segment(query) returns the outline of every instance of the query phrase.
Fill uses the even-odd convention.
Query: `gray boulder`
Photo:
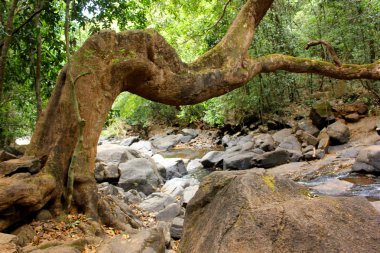
[[[290,154],[288,151],[284,150],[276,150],[271,152],[267,152],[261,155],[255,156],[251,161],[253,166],[263,168],[270,168],[287,163],[289,162],[290,158]]]
[[[144,201],[139,204],[139,207],[143,209],[144,210],[151,212],[159,212],[164,209],[171,204],[172,204],[176,202],[175,198],[174,198],[168,194],[159,192],[155,192],[148,196]]]
[[[362,149],[360,150],[357,158],[352,168],[353,173],[354,172],[359,172],[370,173],[379,174],[380,172],[380,146],[378,145],[374,145]]]
[[[153,146],[158,149],[161,150],[165,151],[170,149],[172,148],[180,142],[183,135],[181,134],[177,134],[179,135],[171,135],[160,137],[162,136],[155,137],[152,141]]]
[[[280,143],[287,137],[291,135],[292,133],[292,129],[288,128],[286,128],[281,130],[276,132],[276,133],[272,135],[272,139],[273,138],[275,142]]]
[[[119,170],[118,167],[118,163],[111,162],[107,164],[108,163],[101,162],[97,162],[95,165],[94,175],[97,182],[105,182],[103,181],[110,182],[117,182],[120,176]]]
[[[188,187],[191,186],[198,185],[199,183],[196,179],[190,178],[173,178],[165,183],[161,190],[162,192],[170,195],[175,198],[176,197],[178,196],[182,198],[184,190]]]
[[[193,138],[197,137],[199,135],[200,131],[199,129],[195,129],[185,128],[186,129],[182,129],[181,132],[183,135],[187,136],[191,136]]]
[[[318,145],[318,149],[321,149],[325,151],[326,153],[328,150],[328,148],[330,144],[330,137],[327,132],[327,129],[325,128],[321,130],[318,136],[318,141],[319,139]]]
[[[346,125],[339,121],[336,122],[332,124],[327,127],[327,133],[329,136],[331,141],[331,145],[337,144],[344,144],[348,142],[350,137],[350,133],[349,129]]]
[[[191,160],[188,164],[186,168],[186,169],[189,173],[192,172],[199,170],[204,168],[201,162],[199,162],[201,161],[197,159],[195,160]]]
[[[199,185],[192,185],[194,186],[190,186],[186,188],[185,189],[183,195],[183,206],[185,206],[185,208],[190,201],[195,195],[199,188]]]
[[[299,161],[302,157],[302,153],[301,149],[302,149],[301,145],[296,137],[292,135],[291,135],[287,137],[281,142],[276,150],[280,151],[281,150],[285,150],[290,153],[290,157],[289,161],[291,162],[295,162]]]
[[[273,151],[275,148],[276,147],[275,142],[273,138],[270,134],[262,134],[255,137],[254,138],[254,144],[255,148],[259,148],[265,151]]]
[[[139,136],[131,136],[125,139],[120,142],[120,145],[125,146],[130,146],[134,143],[138,142],[139,140]]]
[[[154,154],[153,148],[151,142],[147,141],[140,141],[133,143],[130,147],[133,149],[137,150],[144,154],[149,156],[153,156]]]
[[[166,179],[173,179],[171,178],[181,177],[187,174],[187,171],[183,159],[177,158],[165,158],[160,155],[157,154],[152,157],[155,162],[160,166],[164,167],[166,172],[165,175],[166,175]]]
[[[219,166],[220,167],[222,166],[223,158],[224,151],[211,151],[206,154],[206,155],[202,157],[201,161],[202,165],[206,168],[214,168]]]
[[[164,208],[164,209],[157,213],[156,218],[157,221],[170,221],[172,220],[180,214],[181,210],[181,209],[180,205],[176,203],[172,203]]]
[[[118,184],[121,187],[126,191],[131,189],[135,189],[142,192],[147,195],[151,194],[153,192],[158,188],[162,181],[156,166],[152,161],[142,158],[138,158],[126,162],[119,165],[120,172],[120,176]]]
[[[296,137],[292,135],[287,136],[289,137],[284,138],[284,140],[280,143],[278,147],[286,150],[290,150],[301,151],[301,147],[302,148],[300,143]]]
[[[119,198],[124,198],[124,193],[125,193],[123,189],[119,187],[113,185],[107,182],[103,182],[103,183],[97,185],[98,189],[98,192],[102,193],[105,195],[115,196]]]
[[[180,142],[183,143],[188,143],[194,138],[192,136],[188,135],[187,136],[183,136],[180,138]]]
[[[124,199],[126,203],[131,204],[137,204],[141,203],[146,196],[145,195],[138,192],[137,190],[133,189],[124,193]]]
[[[127,147],[115,144],[106,144],[99,146],[97,149],[97,161],[101,161],[107,164],[110,163],[117,163],[115,164],[123,163],[129,160],[137,158],[141,158],[142,156],[140,153],[132,148]]]
[[[317,145],[319,141],[317,137],[315,137],[307,132],[302,130],[298,130],[296,133],[296,135],[300,142],[307,144],[305,145],[310,145],[315,146]]]
[[[252,168],[252,158],[259,155],[253,152],[243,151],[244,152],[227,153],[224,155],[223,164],[223,170],[243,170],[247,169]]]
[[[311,120],[301,120],[297,125],[298,129],[299,129],[310,134],[315,137],[318,136],[319,133],[319,129],[315,126]]]
[[[173,221],[170,230],[171,237],[176,240],[177,240],[181,239],[183,231],[184,219],[182,218],[176,217]]]

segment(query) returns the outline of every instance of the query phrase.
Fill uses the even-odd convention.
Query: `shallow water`
[[[334,175],[322,176],[310,181],[303,181],[297,182],[301,184],[312,188],[312,192],[318,195],[348,196],[362,196],[366,198],[371,201],[380,201],[380,177],[376,177],[363,175],[352,175],[348,173],[340,173],[342,174]],[[319,186],[323,186],[324,185],[328,185],[329,191],[322,192],[317,190]],[[342,190],[341,185],[344,183],[350,183],[351,185],[346,184],[346,189]],[[341,182],[340,184],[339,179]]]

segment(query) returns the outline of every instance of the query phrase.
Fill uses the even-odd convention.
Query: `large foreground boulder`
[[[364,197],[324,197],[310,198],[306,189],[287,179],[270,175],[262,172],[242,171],[232,172],[214,172],[204,180],[196,194],[187,206],[183,235],[181,241],[181,252],[191,253],[258,252],[262,253],[269,252],[378,252],[380,245],[380,215]]]

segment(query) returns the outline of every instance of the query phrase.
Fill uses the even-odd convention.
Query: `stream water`
[[[310,187],[312,193],[319,195],[342,196],[363,196],[372,201],[380,201],[380,177],[376,177],[369,175],[354,175],[344,171],[343,173],[324,175],[311,180],[299,181],[300,184]],[[202,158],[207,152],[215,150],[216,149],[201,149],[182,148],[176,149],[159,153],[166,158],[175,158],[190,159],[190,160]],[[188,175],[201,181],[206,176],[211,172],[205,169],[202,169],[193,172]]]
[[[313,193],[320,195],[345,196],[361,196],[365,197],[370,201],[380,201],[380,177],[374,177],[370,175],[356,175],[345,172],[335,175],[321,176],[314,179],[310,181],[299,181],[300,184],[307,186],[311,188]]]

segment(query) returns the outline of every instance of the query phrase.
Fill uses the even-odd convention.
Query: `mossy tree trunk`
[[[83,76],[76,81],[75,90],[78,100],[80,116],[86,123],[83,129],[83,146],[80,155],[76,157],[74,188],[74,205],[92,216],[97,217],[97,194],[93,171],[98,139],[109,111],[116,97],[123,91],[128,91],[154,101],[172,105],[195,104],[226,93],[245,84],[253,77],[261,73],[272,72],[279,70],[301,73],[313,73],[341,79],[353,79],[364,78],[380,80],[380,61],[365,65],[337,65],[327,62],[276,54],[253,59],[248,54],[248,49],[254,36],[254,31],[274,1],[264,0],[248,0],[241,10],[221,42],[194,62],[190,64],[183,63],[171,46],[154,30],[137,30],[118,33],[110,30],[102,31],[90,37],[71,59],[70,68],[66,66],[62,69],[47,107],[38,121],[27,155],[46,159],[43,172],[54,177],[57,185],[53,197],[56,209],[61,211],[61,200],[64,195],[69,167],[78,139],[80,128],[72,98],[71,83],[70,77]],[[85,72],[89,75],[82,76]]]

